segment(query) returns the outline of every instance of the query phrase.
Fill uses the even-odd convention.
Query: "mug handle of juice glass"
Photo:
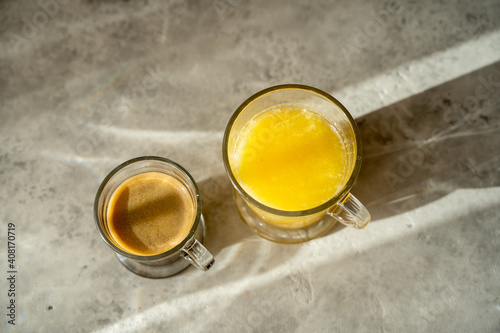
[[[192,264],[202,270],[207,271],[214,263],[214,258],[210,252],[197,240],[193,239],[187,246],[182,249],[182,256]]]
[[[370,214],[364,205],[355,197],[349,193],[341,202],[331,208],[328,212],[328,214],[339,222],[347,226],[352,227],[358,229],[363,229],[369,222],[371,218]]]

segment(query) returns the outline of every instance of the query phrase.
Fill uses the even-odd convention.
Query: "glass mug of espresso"
[[[120,165],[110,172],[102,182],[97,192],[94,204],[94,218],[98,231],[105,242],[116,254],[121,263],[127,268],[138,275],[153,278],[161,278],[173,275],[185,269],[191,264],[203,270],[208,270],[214,263],[213,255],[200,243],[204,240],[205,225],[201,211],[201,201],[198,188],[193,178],[183,167],[168,159],[154,156],[145,156],[130,160]]]
[[[223,140],[223,158],[225,169],[234,188],[234,197],[241,218],[255,233],[267,239],[282,243],[298,243],[323,235],[338,222],[359,229],[364,228],[370,220],[370,213],[350,192],[361,168],[362,149],[359,131],[354,120],[343,105],[330,95],[318,89],[302,85],[280,85],[263,90],[250,97],[235,111],[226,128]]]

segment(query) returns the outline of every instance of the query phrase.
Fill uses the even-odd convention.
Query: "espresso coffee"
[[[129,178],[118,186],[111,196],[108,207],[107,216],[107,222],[110,233],[116,244],[125,251],[135,255],[148,256],[159,254],[170,250],[182,242],[188,235],[193,226],[196,215],[196,208],[189,192],[180,181],[166,174],[158,172],[146,172]]]

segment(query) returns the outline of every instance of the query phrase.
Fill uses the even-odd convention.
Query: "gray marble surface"
[[[500,1],[425,1],[403,0],[380,1],[352,0],[303,2],[247,0],[186,1],[0,1],[0,252],[1,332],[500,332]],[[335,95],[352,113],[360,126],[365,152],[364,165],[353,192],[372,212],[373,221],[362,232],[337,225],[328,235],[301,245],[277,245],[253,235],[239,220],[221,158],[222,133],[231,114],[242,101],[259,90],[281,83],[309,84]],[[190,171],[201,188],[207,230],[206,245],[216,257],[216,265],[205,274],[192,267],[169,279],[155,280],[141,278],[123,268],[95,230],[92,212],[94,195],[103,177],[119,163],[140,155],[160,155],[177,161]],[[15,226],[15,297],[9,297],[8,224]],[[8,323],[9,301],[15,300],[15,326]]]

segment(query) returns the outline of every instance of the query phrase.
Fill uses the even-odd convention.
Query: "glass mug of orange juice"
[[[330,95],[318,89],[302,85],[280,85],[263,90],[250,97],[235,111],[226,128],[223,141],[223,158],[226,171],[234,187],[235,200],[241,219],[257,234],[267,239],[282,243],[298,243],[323,235],[338,222],[359,229],[364,228],[370,220],[370,213],[350,192],[361,168],[362,149],[359,131],[354,120],[343,105]]]

